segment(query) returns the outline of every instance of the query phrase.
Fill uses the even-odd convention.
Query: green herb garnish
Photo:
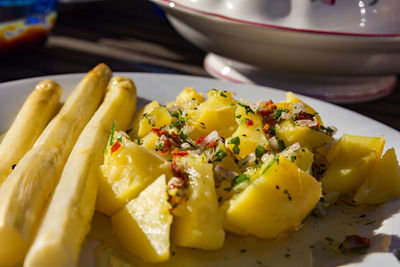
[[[115,132],[116,124],[116,120],[114,120],[111,128],[111,132],[110,136],[109,145],[111,146],[113,145],[113,141]]]
[[[231,181],[231,186],[234,187],[237,185],[250,180],[250,176],[246,174],[242,173],[243,174],[240,174],[233,178],[232,183]]]
[[[255,150],[255,154],[257,158],[261,158],[265,151],[263,146],[257,146]]]
[[[223,158],[227,156],[227,153],[220,149],[215,153],[215,157],[214,162],[217,162],[222,161]]]

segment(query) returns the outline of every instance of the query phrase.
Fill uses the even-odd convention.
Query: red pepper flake
[[[206,147],[209,148],[214,147],[219,143],[216,141],[212,141],[208,144],[207,145]]]
[[[253,120],[249,119],[251,120],[246,120],[245,122],[246,126],[250,126],[254,125],[254,124]]]
[[[117,140],[113,145],[111,148],[111,154],[118,150],[121,146],[120,142]]]
[[[158,135],[159,135],[160,129],[154,128],[152,128],[151,131],[157,134]]]
[[[269,132],[269,127],[271,127],[267,124],[265,124],[263,130],[264,132],[268,134]]]
[[[180,151],[176,148],[171,152],[172,156],[185,156],[189,154],[187,151]]]
[[[195,144],[196,143],[197,146],[200,142],[201,144],[205,138],[206,137],[200,137],[196,140]]]

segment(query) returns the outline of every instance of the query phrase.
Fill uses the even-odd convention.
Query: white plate
[[[368,210],[363,210],[346,207],[335,207],[329,210],[328,218],[320,219],[308,217],[302,230],[287,240],[283,239],[276,241],[261,241],[254,238],[242,238],[229,235],[228,240],[223,249],[217,252],[207,252],[173,247],[175,254],[166,266],[239,266],[274,266],[274,264],[304,266],[310,265],[313,260],[319,265],[328,266],[342,264],[373,266],[378,262],[383,266],[393,266],[398,264],[396,258],[390,253],[383,252],[400,246],[400,210],[400,199]],[[185,87],[193,87],[202,92],[212,88],[237,92],[238,96],[253,101],[260,99],[270,99],[277,101],[285,99],[285,92],[279,90],[252,85],[243,85],[210,79],[190,76],[154,74],[128,73],[116,73],[133,79],[137,87],[139,107],[154,99],[162,103],[172,100]],[[334,125],[339,128],[338,137],[345,133],[372,136],[386,135],[386,148],[394,146],[400,159],[400,133],[392,128],[361,115],[337,106],[307,97],[302,98],[318,111],[327,125]],[[17,113],[25,98],[39,81],[50,78],[61,84],[64,89],[63,100],[67,96],[83,76],[83,74],[69,74],[34,78],[4,83],[0,84],[0,132],[5,131]],[[372,238],[373,244],[367,255],[360,256],[356,255],[340,256],[331,249],[324,238],[328,236],[334,238],[335,242],[342,240],[345,236],[354,233],[358,233]],[[98,243],[90,239],[86,244],[82,257],[81,266],[87,266],[95,261],[93,249]],[[138,266],[149,266],[131,258]],[[388,242],[393,235],[391,247]],[[110,250],[99,250],[107,254]],[[98,223],[102,218],[97,214]],[[247,252],[241,253],[242,248]],[[348,210],[353,213],[347,215]],[[291,256],[285,258],[286,253]],[[97,223],[94,228],[98,230]],[[310,245],[316,246],[311,249]]]

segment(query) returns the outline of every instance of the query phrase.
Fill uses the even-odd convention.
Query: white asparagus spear
[[[18,163],[25,153],[32,147],[34,143],[48,123],[53,117],[59,105],[59,101],[62,93],[61,87],[55,82],[51,80],[45,80],[37,84],[35,88],[25,101],[8,131],[4,136],[3,140],[0,145],[0,186],[6,178],[12,171],[13,165]]]
[[[103,161],[102,151],[106,147],[111,127],[115,119],[117,127],[124,130],[129,126],[136,107],[136,89],[131,79],[120,77],[114,77],[111,81],[104,101],[82,132],[69,157],[37,235],[25,259],[24,266],[29,267],[54,266],[76,266],[85,235],[88,233],[95,206],[99,175],[99,167]]]
[[[42,213],[46,208],[49,197],[52,195],[63,168],[72,149],[81,132],[98,107],[104,96],[108,82],[111,77],[111,71],[105,64],[100,64],[90,71],[77,86],[55,118],[50,122],[38,139],[31,150],[26,153],[14,170],[8,177],[0,189],[0,264],[5,265],[14,265],[22,262],[38,228]]]

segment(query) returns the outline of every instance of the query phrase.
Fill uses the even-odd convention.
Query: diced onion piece
[[[317,126],[318,122],[315,120],[297,120],[296,123],[298,126],[307,127],[313,127]]]
[[[216,165],[214,168],[214,173],[219,177],[223,177],[229,180],[231,180],[239,174],[233,171],[228,170],[224,168],[219,165]]]
[[[306,112],[306,109],[305,105],[299,102],[297,102],[293,105],[292,112],[293,114],[297,114],[301,112]]]
[[[250,153],[250,154],[246,156],[246,157],[242,159],[238,162],[240,166],[246,165],[247,164],[252,163],[256,160],[256,156],[255,153]]]
[[[291,117],[291,113],[289,112],[282,112],[280,118],[283,119],[290,119]]]
[[[273,150],[279,150],[279,145],[277,140],[275,136],[273,138],[272,136],[269,140],[268,138],[268,141],[270,145]]]

